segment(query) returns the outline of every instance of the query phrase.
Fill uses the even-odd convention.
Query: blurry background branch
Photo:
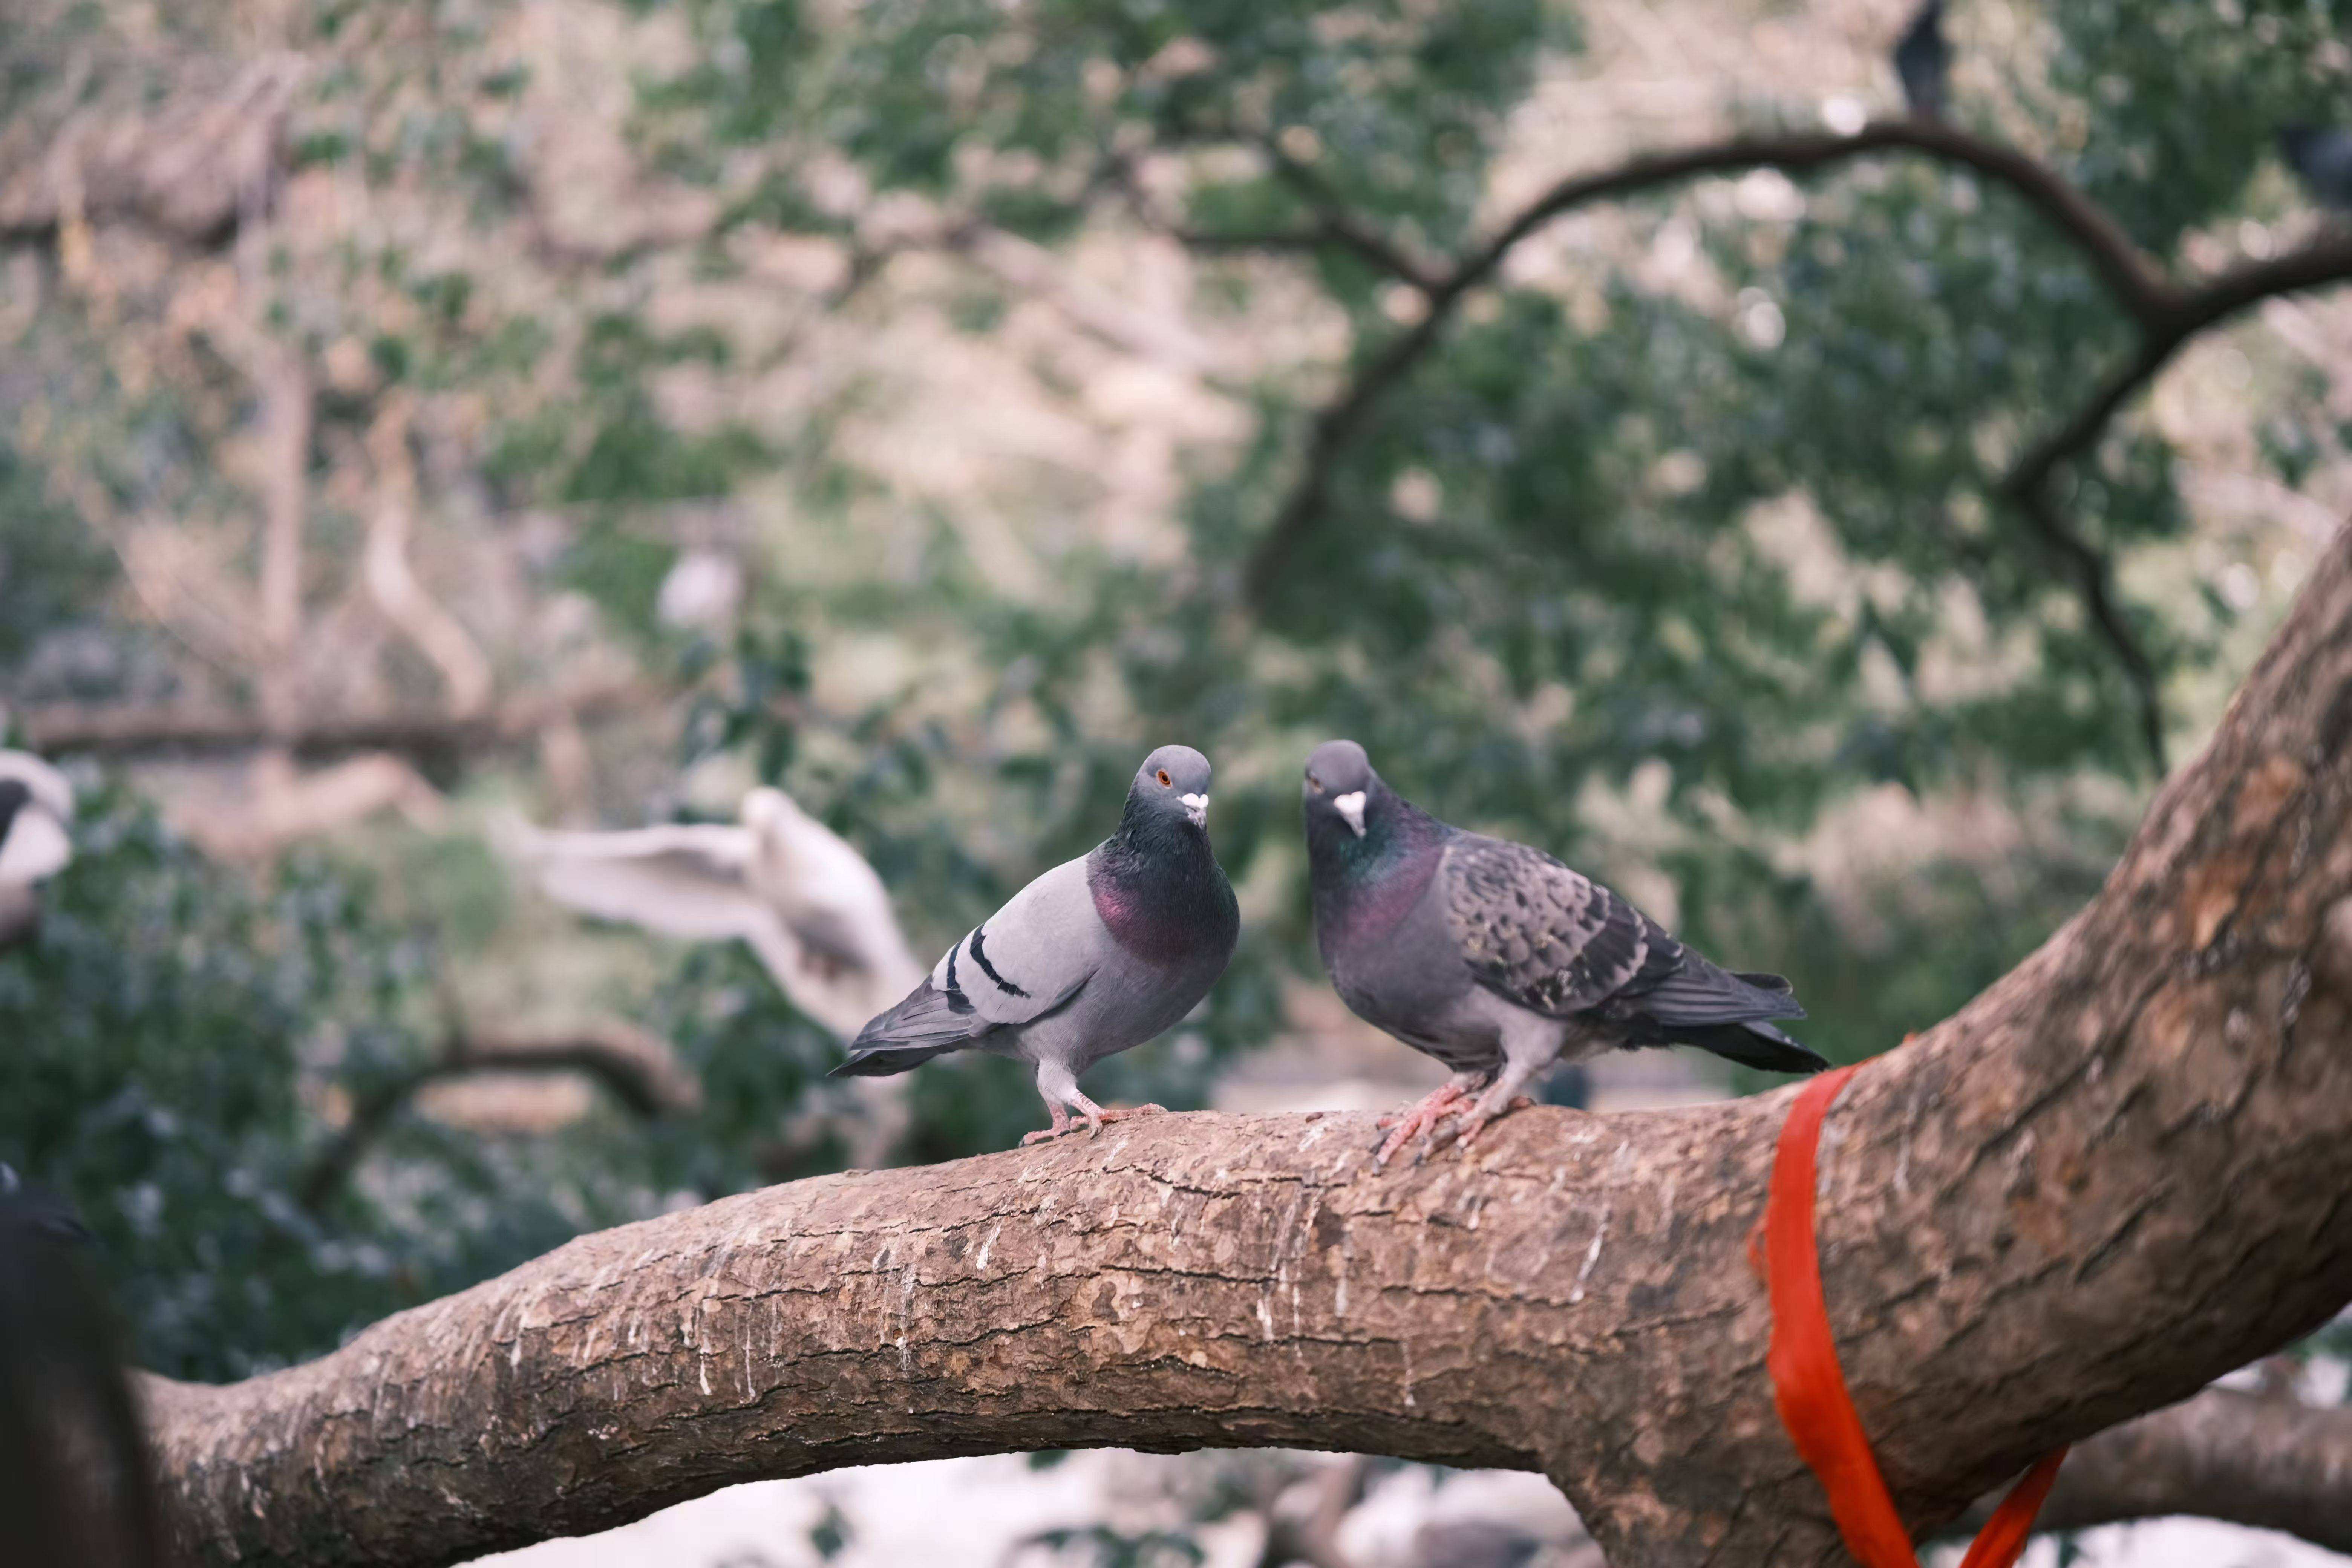
[[[510,700],[486,711],[460,714],[437,707],[376,712],[306,712],[282,738],[299,756],[328,757],[352,751],[379,750],[412,754],[465,754],[530,744],[549,726],[568,722],[595,723],[643,712],[667,694],[637,678],[587,681],[577,688]],[[272,739],[268,720],[257,713],[192,709],[52,703],[28,707],[12,715],[32,745],[42,751],[125,758],[155,752],[243,752]]]
[[[1249,563],[1246,582],[1251,600],[1264,606],[1304,536],[1323,524],[1333,468],[1374,409],[1429,353],[1465,297],[1495,276],[1516,247],[1551,221],[1580,207],[1637,195],[1700,175],[1767,168],[1799,174],[1874,153],[1909,150],[1973,171],[2016,191],[2075,247],[2141,331],[2141,349],[2067,425],[2038,442],[2001,481],[2000,489],[2021,509],[2073,584],[2130,682],[2151,764],[2159,776],[2168,767],[2154,665],[2116,601],[2108,561],[2060,520],[2045,489],[2055,468],[2091,447],[2125,401],[2150,380],[2189,339],[2263,300],[2352,279],[2352,237],[2326,233],[2291,255],[2242,264],[2200,285],[2171,282],[2112,217],[2055,171],[2014,149],[1945,124],[1916,119],[1874,122],[1850,135],[1829,132],[1749,136],[1674,153],[1639,154],[1615,169],[1563,179],[1507,222],[1494,237],[1434,276],[1391,252],[1318,191],[1315,200],[1323,220],[1313,232],[1256,239],[1184,233],[1188,244],[1335,244],[1359,250],[1420,289],[1425,300],[1420,319],[1358,364],[1338,396],[1313,416],[1297,478]]]
[[[2335,1552],[2352,1554],[2352,1407],[2313,1407],[2293,1399],[2216,1387],[2079,1443],[2072,1448],[2038,1523],[2043,1531],[2071,1531],[2122,1521],[2189,1514],[2286,1533]],[[1970,1530],[1990,1515],[1990,1499],[1962,1522]]]
[[[434,1084],[493,1073],[583,1073],[600,1084],[629,1112],[640,1118],[690,1115],[703,1103],[701,1085],[667,1041],[624,1020],[596,1017],[572,1026],[469,1025],[448,1037],[438,1057],[353,1095],[344,1126],[315,1154],[296,1192],[303,1207],[316,1211],[334,1198],[393,1119],[407,1110],[419,1093]]]

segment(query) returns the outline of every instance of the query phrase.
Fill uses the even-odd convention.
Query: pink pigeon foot
[[[1475,1106],[1465,1114],[1455,1134],[1455,1141],[1458,1147],[1467,1148],[1488,1124],[1509,1111],[1531,1106],[1536,1102],[1528,1096],[1515,1097],[1506,1107],[1492,1112],[1486,1112]]]
[[[1402,1112],[1382,1116],[1378,1126],[1391,1130],[1375,1154],[1375,1169],[1382,1169],[1400,1149],[1417,1137],[1427,1142],[1442,1121],[1459,1112],[1468,1097],[1463,1086],[1451,1079],[1420,1101]]]
[[[1066,1109],[1059,1102],[1048,1100],[1048,1106],[1053,1124],[1048,1129],[1034,1131],[1024,1135],[1021,1141],[1024,1147],[1055,1139],[1069,1131],[1074,1123]]]

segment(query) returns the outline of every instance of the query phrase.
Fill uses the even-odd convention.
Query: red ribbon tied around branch
[[[1845,1383],[1832,1336],[1820,1272],[1814,1215],[1817,1143],[1828,1109],[1856,1068],[1851,1066],[1816,1076],[1799,1095],[1778,1139],[1764,1226],[1766,1273],[1772,1320],[1768,1364],[1779,1413],[1799,1452],[1821,1480],[1848,1550],[1866,1568],[1919,1568],[1914,1547],[1889,1495]],[[2033,1465],[2009,1493],[1969,1548],[1961,1568],[2011,1568],[2021,1553],[2066,1451],[2062,1447]]]

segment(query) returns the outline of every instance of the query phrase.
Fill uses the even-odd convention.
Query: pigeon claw
[[[1456,1145],[1466,1149],[1488,1125],[1508,1112],[1532,1106],[1535,1102],[1530,1097],[1517,1096],[1499,1110],[1488,1112],[1474,1107],[1465,1114],[1455,1135]]]
[[[1103,1124],[1145,1115],[1165,1113],[1165,1108],[1155,1103],[1149,1103],[1139,1106],[1094,1110],[1085,1115],[1089,1138],[1097,1137]]]
[[[1374,1159],[1375,1169],[1382,1169],[1409,1142],[1420,1141],[1414,1162],[1417,1165],[1429,1151],[1437,1128],[1445,1121],[1460,1112],[1467,1097],[1460,1086],[1450,1081],[1406,1110],[1381,1118],[1379,1126],[1386,1131],[1386,1138],[1378,1144]]]

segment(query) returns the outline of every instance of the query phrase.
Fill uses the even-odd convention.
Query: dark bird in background
[[[1528,1568],[1548,1546],[1544,1538],[1511,1523],[1476,1520],[1426,1522],[1415,1532],[1410,1561],[1413,1568]]]
[[[1770,1022],[1805,1016],[1780,975],[1727,973],[1680,942],[1629,902],[1538,849],[1461,830],[1427,815],[1389,789],[1356,742],[1335,740],[1312,753],[1302,787],[1318,945],[1336,991],[1356,1014],[1454,1069],[1450,1081],[1395,1121],[1378,1158],[1383,1165],[1405,1142],[1458,1116],[1458,1141],[1466,1145],[1546,1068],[1616,1048],[1681,1044],[1771,1071],[1812,1072],[1829,1065]]]
[[[89,1237],[61,1196],[0,1163],[0,1519],[6,1520],[6,1542],[0,1554],[14,1568],[155,1568],[165,1561],[161,1514],[148,1451],[110,1315],[92,1276]]]
[[[1938,121],[1946,118],[1951,51],[1942,31],[1943,6],[1940,0],[1925,0],[1894,49],[1892,58],[1912,117]]]
[[[1043,874],[952,947],[911,994],[866,1025],[832,1076],[874,1077],[900,1073],[943,1053],[972,1047],[1030,1064],[1052,1120],[1051,1130],[1030,1133],[1024,1142],[1057,1136],[1069,1128],[1074,1109],[1093,1132],[1104,1121],[1162,1109],[1156,1106],[1106,1111],[1076,1087],[1077,1076],[1102,1058],[1146,1042],[1178,1022],[1204,996],[1226,966],[1239,932],[1238,904],[1206,837],[1212,769],[1205,756],[1187,746],[1164,746],[1150,753],[1132,781],[1118,830],[1091,853]]]
[[[41,758],[22,751],[0,750],[0,952],[29,939],[37,928],[38,904],[34,885],[63,869],[71,858],[70,829],[75,809],[73,791],[62,773]]]
[[[2307,194],[2318,204],[2341,209],[2352,207],[2352,132],[2339,127],[2294,124],[2282,127],[2278,133],[2282,153]]]

